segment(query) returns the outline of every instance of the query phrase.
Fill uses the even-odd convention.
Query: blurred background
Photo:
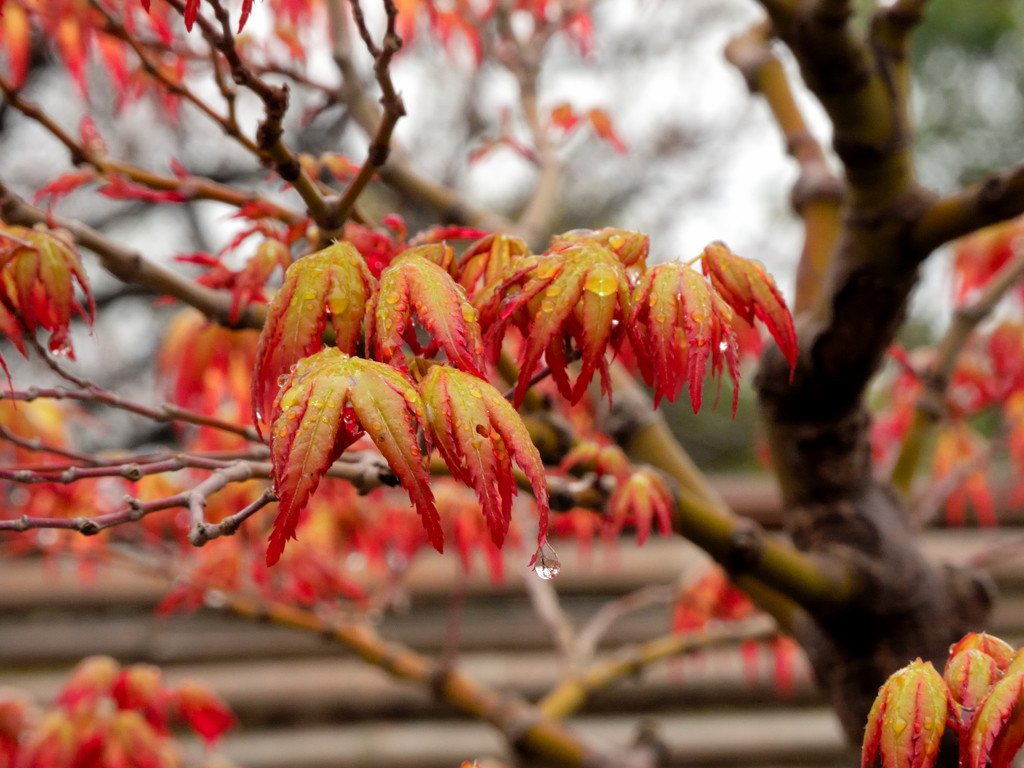
[[[587,131],[576,132],[563,149],[568,174],[552,230],[616,226],[649,233],[655,259],[692,258],[711,240],[724,239],[737,253],[765,261],[786,294],[791,292],[801,233],[787,200],[796,173],[766,110],[723,57],[724,43],[761,17],[756,4],[743,0],[602,0],[594,5],[595,44],[590,54],[555,44],[542,70],[542,103],[606,110],[625,151]],[[478,757],[506,761],[509,749],[489,727],[464,720],[420,691],[401,685],[316,634],[230,618],[212,604],[190,616],[153,616],[168,584],[127,571],[102,570],[86,585],[76,564],[3,557],[0,568],[0,685],[20,686],[44,699],[54,696],[67,670],[82,656],[97,653],[163,665],[171,676],[198,676],[229,700],[243,724],[226,742],[225,755],[251,768],[336,766],[438,768]],[[671,766],[849,766],[853,759],[799,656],[763,643],[737,644],[651,666],[625,683],[596,697],[572,723],[593,738],[625,743],[638,739],[662,745]],[[1018,0],[932,0],[914,58],[918,172],[926,184],[944,193],[1024,156],[1024,5]],[[395,135],[420,170],[489,207],[514,215],[534,182],[534,169],[506,145],[469,157],[496,137],[521,130],[514,112],[515,86],[504,69],[474,67],[470,50],[441,46],[423,36],[399,60],[394,74],[409,111]],[[508,563],[506,581],[495,585],[483,573],[464,575],[455,559],[428,556],[414,562],[397,608],[382,619],[381,633],[424,652],[454,655],[471,676],[535,699],[567,671],[549,629],[536,615],[522,562]],[[207,137],[209,126],[187,108],[172,122],[143,100],[115,117],[115,96],[102,77],[92,77],[84,98],[39,40],[25,94],[67,127],[76,127],[88,103],[112,155],[164,171],[173,157],[194,172],[232,185],[259,186],[264,176],[245,155]],[[175,309],[115,280],[87,262],[99,309],[95,330],[76,329],[77,371],[100,385],[141,401],[158,402],[164,395],[151,363]],[[761,467],[755,404],[748,375],[735,419],[726,406],[692,415],[685,398],[664,407],[675,432],[735,509],[773,528],[780,524],[777,493]],[[694,579],[707,565],[694,549],[677,540],[651,540],[642,549],[627,539],[616,548],[560,543],[563,570],[557,584],[562,606],[577,629],[588,627],[605,604],[641,589]],[[225,207],[205,202],[160,207],[78,193],[56,204],[56,212],[78,218],[154,259],[188,272],[175,256],[224,249],[239,228]],[[71,168],[65,150],[35,125],[4,104],[0,108],[0,178],[24,197]],[[293,93],[292,145],[308,152],[327,148],[360,158],[366,141],[341,110],[317,111],[316,97],[299,89]],[[949,263],[931,260],[904,340],[911,345],[933,339],[948,320]],[[104,412],[103,422],[82,427],[83,449],[170,444],[174,433],[149,422]],[[655,598],[611,624],[596,647],[607,651],[671,631],[672,601]],[[994,575],[1005,593],[992,629],[1015,645],[1024,640],[1024,561],[1008,561]],[[963,552],[976,544],[970,533],[933,531],[928,544],[936,553]],[[47,383],[51,376],[3,350],[15,382]],[[366,206],[378,217],[398,205],[390,190],[375,185]],[[430,211],[402,209],[411,233],[436,223]],[[309,68],[330,66],[325,50],[310,50]],[[806,115],[820,132],[826,123],[806,97]],[[242,263],[249,253],[244,245],[227,257]]]

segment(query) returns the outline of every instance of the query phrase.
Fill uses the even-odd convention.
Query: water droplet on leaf
[[[537,277],[541,279],[547,279],[553,277],[558,270],[559,264],[553,260],[543,260],[538,266],[536,272]]]
[[[561,564],[557,554],[552,546],[545,541],[538,549],[535,554],[533,569],[537,576],[543,580],[550,580],[555,578],[559,573],[561,568]]]
[[[614,270],[604,264],[597,264],[588,273],[584,283],[584,289],[599,296],[604,297],[611,295],[617,290],[618,282]]]

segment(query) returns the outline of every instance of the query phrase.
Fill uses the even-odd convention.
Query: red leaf
[[[1009,768],[1013,757],[1024,744],[1024,672],[1014,672],[995,683],[971,724],[965,743],[961,751],[961,765],[965,768],[984,768],[989,765],[993,768]]]
[[[1005,671],[1017,653],[1009,644],[997,637],[986,633],[969,633],[950,648],[949,657],[951,661],[959,652],[975,649],[992,658],[999,670]]]
[[[180,190],[174,189],[155,189],[129,181],[120,176],[113,175],[106,178],[108,182],[99,188],[99,193],[111,199],[136,200],[157,203],[178,203],[188,201],[188,196]]]
[[[478,240],[487,236],[488,232],[472,227],[457,225],[431,227],[418,233],[410,242],[410,246],[435,243],[442,243],[449,240]]]
[[[101,699],[109,696],[120,671],[120,666],[113,658],[106,656],[91,656],[83,660],[75,667],[55,702],[69,712],[83,705],[92,708]]]
[[[567,103],[562,103],[551,110],[550,119],[552,125],[558,128],[565,133],[571,132],[579,123],[580,119],[574,112],[571,105]]]
[[[515,281],[524,283],[518,294],[512,295],[503,315],[514,318],[526,338],[518,359],[519,373],[515,393],[515,404],[521,402],[543,355],[561,395],[575,403],[582,398],[595,372],[600,370],[604,387],[608,392],[606,350],[622,337],[625,323],[630,314],[629,280],[622,262],[608,247],[587,241],[555,249],[535,259],[531,269],[522,271]],[[582,365],[575,382],[569,380],[565,353],[566,337],[573,339],[581,353]],[[500,324],[491,328],[492,336],[503,332]]]
[[[200,683],[187,681],[177,687],[171,696],[177,714],[189,728],[202,737],[208,746],[216,742],[237,721],[226,703]]]
[[[379,278],[383,270],[391,261],[401,248],[394,238],[383,233],[353,222],[346,222],[344,229],[344,238],[353,244],[364,258],[373,276]]]
[[[136,664],[121,670],[112,688],[111,694],[119,709],[137,711],[151,726],[159,731],[164,731],[167,727],[162,676],[161,670],[157,667],[146,664]]]
[[[646,259],[649,254],[649,237],[643,233],[615,228],[604,228],[599,230],[576,229],[554,236],[551,243],[551,250],[555,251],[576,243],[590,243],[602,245],[615,253],[624,266],[637,268],[641,271],[646,268]]]
[[[298,360],[318,350],[322,343],[321,338],[329,318],[336,336],[335,343],[340,351],[351,354],[356,351],[368,302],[377,284],[359,253],[349,242],[338,242],[318,252],[298,260],[287,269],[282,286],[271,303],[261,334],[253,380],[252,401],[255,421],[259,429],[269,416],[273,399],[280,385],[279,381]]]
[[[490,234],[470,245],[463,253],[458,262],[456,270],[456,279],[472,297],[479,292],[498,287],[510,273],[514,272],[515,265],[530,254],[527,244],[520,239],[500,234]],[[481,302],[474,302],[480,308]]]
[[[87,278],[75,248],[66,232],[55,230],[31,229],[15,226],[4,228],[0,225],[0,303],[19,320],[25,330],[33,334],[38,326],[51,332],[51,346],[73,355],[68,333],[73,314],[79,314],[90,326],[96,313]],[[85,294],[86,308],[82,307],[75,298],[75,283]]]
[[[401,373],[384,364],[348,356],[335,348],[327,348],[300,361],[286,381],[274,405],[270,445],[275,489],[280,501],[267,555],[267,564],[272,565],[278,560],[288,538],[293,538],[300,512],[330,466],[346,448],[366,431],[372,438],[416,506],[431,542],[439,551],[443,548],[443,534],[428,482],[429,477],[418,447],[417,431],[426,425],[418,392]]]
[[[966,648],[951,654],[944,671],[944,679],[950,691],[951,698],[955,705],[955,721],[962,732],[969,728],[980,705],[988,695],[991,687],[1001,676],[1001,672],[995,660],[981,650],[973,648]]]
[[[654,387],[655,406],[664,395],[671,403],[680,393],[684,383],[688,383],[693,411],[697,412],[702,404],[703,383],[708,361],[712,362],[712,373],[717,374],[727,366],[733,383],[733,411],[735,415],[738,399],[738,357],[736,340],[731,328],[732,312],[704,277],[682,262],[665,262],[649,270],[642,276],[633,296],[633,312],[628,325],[641,373],[648,384]]]
[[[416,354],[423,352],[415,336],[411,321],[414,316],[421,326],[433,336],[434,343],[444,350],[450,362],[461,369],[479,376],[483,375],[483,348],[475,310],[466,297],[465,292],[444,269],[428,257],[439,248],[435,245],[425,245],[407,250],[394,259],[381,274],[379,290],[375,298],[367,329],[367,338],[378,358],[386,362],[401,362],[403,341],[409,344]]]
[[[668,536],[671,532],[674,504],[672,495],[664,481],[658,473],[650,469],[642,467],[637,469],[618,485],[608,502],[608,518],[613,532],[617,534],[628,521],[636,527],[637,545],[643,545],[649,536],[653,521],[657,520],[661,534]]]
[[[539,543],[544,543],[547,535],[548,497],[543,465],[539,453],[519,415],[496,388],[475,376],[443,365],[434,365],[421,383],[420,388],[435,445],[454,476],[477,492],[494,545],[501,546],[509,527],[512,497],[517,492],[510,465],[513,457],[530,480],[539,510],[540,520]]]
[[[84,184],[96,178],[97,174],[93,168],[83,170],[73,171],[63,175],[40,188],[33,197],[33,202],[37,204],[46,198],[50,198],[50,204],[56,203],[62,197],[72,192]]]
[[[64,64],[82,95],[87,93],[86,67],[91,39],[94,33],[93,29],[84,25],[80,19],[72,15],[62,15],[57,18],[55,28],[49,30],[52,34]]]
[[[723,243],[715,242],[706,247],[701,256],[703,270],[724,300],[748,323],[752,323],[755,316],[765,324],[791,367],[791,373],[794,369],[798,351],[796,334],[792,318],[783,298],[774,281],[760,262],[742,258],[731,252]]]
[[[187,31],[191,32],[193,26],[198,14],[200,0],[187,0],[184,12],[184,20]]]
[[[240,18],[238,28],[238,33],[241,33],[250,15],[253,4],[253,0],[243,0]]]
[[[963,304],[990,281],[1014,255],[1023,224],[1021,218],[987,227],[959,240],[956,244],[954,266],[954,296],[957,304]]]

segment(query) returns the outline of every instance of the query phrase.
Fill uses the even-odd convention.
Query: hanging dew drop
[[[561,564],[557,554],[552,546],[545,541],[535,553],[533,563],[533,569],[537,576],[543,580],[553,580],[560,572],[561,568]]]

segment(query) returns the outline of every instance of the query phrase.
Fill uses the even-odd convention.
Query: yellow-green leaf
[[[416,336],[413,318],[432,336],[434,344],[443,349],[451,364],[477,375],[483,375],[483,349],[476,311],[466,297],[464,289],[456,283],[446,270],[428,257],[436,247],[428,245],[409,249],[395,258],[381,273],[379,291],[375,300],[367,331],[368,340],[372,342],[377,358],[386,362],[401,362],[403,342],[407,344],[417,355],[425,351]]]
[[[934,763],[945,726],[948,704],[948,692],[942,678],[930,663],[917,659],[891,676],[882,686],[869,714],[862,750],[862,768],[870,768],[879,757],[883,768],[930,768]]]
[[[419,431],[425,427],[422,403],[415,387],[402,373],[382,363],[349,356],[334,348],[327,348],[300,361],[285,382],[274,405],[270,446],[275,490],[279,498],[279,509],[267,554],[267,565],[277,562],[288,538],[293,538],[299,514],[334,460],[363,433],[368,433],[407,492],[420,515],[431,543],[440,551],[443,547],[443,533],[428,482],[428,471],[418,446]]]
[[[259,428],[264,424],[282,379],[299,360],[321,348],[323,332],[329,319],[335,334],[335,346],[346,354],[354,354],[361,335],[364,316],[376,283],[359,252],[348,242],[337,242],[326,248],[296,261],[287,269],[281,288],[273,299],[260,337],[252,386],[252,400],[255,422]]]
[[[432,367],[421,383],[420,388],[434,444],[454,476],[475,490],[483,510],[491,537],[497,547],[502,545],[509,526],[512,498],[516,491],[511,464],[513,458],[530,480],[539,511],[539,543],[546,541],[549,505],[544,470],[540,455],[519,415],[497,389],[474,375],[441,364]]]

